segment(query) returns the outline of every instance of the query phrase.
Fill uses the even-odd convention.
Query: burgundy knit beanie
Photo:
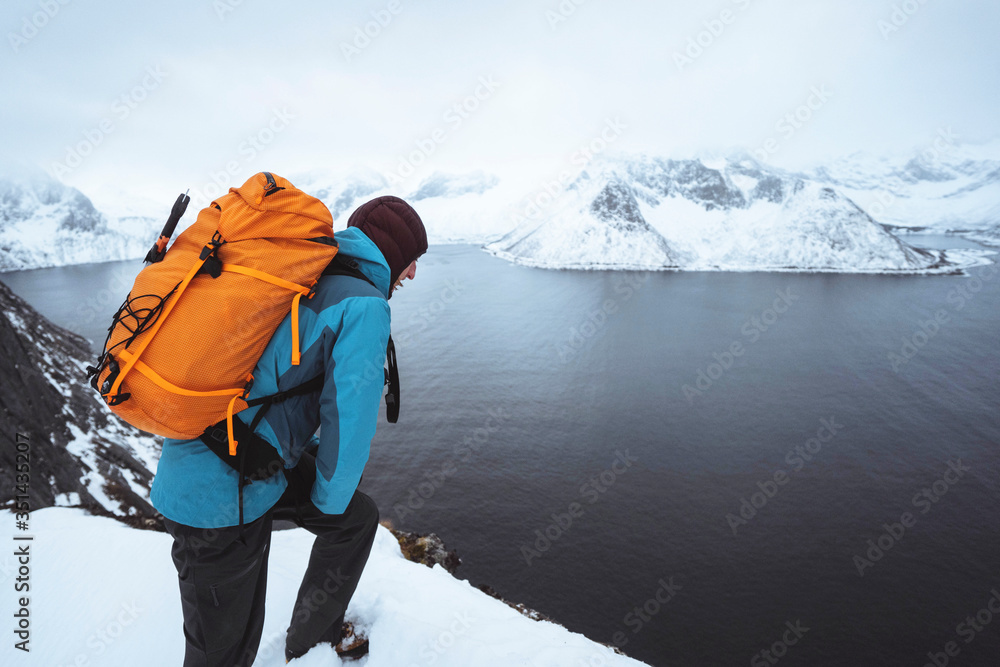
[[[348,221],[348,227],[357,227],[379,248],[390,269],[392,285],[409,265],[427,251],[428,246],[425,228],[417,212],[403,200],[394,196],[382,196],[367,202],[353,212]]]

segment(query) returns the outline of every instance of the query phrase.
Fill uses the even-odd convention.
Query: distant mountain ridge
[[[294,185],[322,200],[332,212],[335,230],[344,228],[352,211],[371,198],[392,193],[412,203],[424,219],[430,243],[485,243],[488,252],[511,261],[552,268],[655,268],[718,270],[941,271],[980,261],[972,251],[930,254],[915,249],[895,235],[918,229],[960,234],[986,244],[1000,245],[1000,141],[982,146],[951,144],[943,134],[933,148],[914,155],[878,157],[857,153],[798,174],[757,162],[750,154],[682,159],[642,155],[598,156],[574,175],[560,176],[558,193],[552,189],[553,179],[531,173],[531,164],[500,175],[482,170],[454,173],[436,171],[398,192],[384,173],[362,166],[339,172],[312,170],[288,175]],[[0,272],[87,262],[141,258],[157,235],[173,197],[158,203],[101,187],[95,200],[37,171],[0,179]],[[179,229],[185,228],[198,214],[191,210]]]
[[[19,176],[0,179],[0,272],[84,263],[136,258],[143,256],[155,239],[155,221],[139,216],[124,218],[111,218],[98,211],[90,199],[77,189],[64,185],[42,173],[27,173]]]
[[[813,169],[809,174],[810,178],[836,188],[857,202],[880,222],[896,226],[926,228],[942,232],[972,230],[988,230],[1000,225],[1000,140],[984,145],[954,144],[954,138],[942,130],[936,142],[916,155],[887,157],[856,153]]]
[[[698,159],[681,160],[644,156],[601,158],[590,165],[566,188],[559,205],[543,212],[542,220],[529,221],[485,248],[500,257],[528,265],[555,268],[620,268],[726,270],[896,271],[911,272],[953,270],[956,265],[940,253],[932,253],[909,246],[836,189],[799,175],[764,166],[744,154],[709,165]]]

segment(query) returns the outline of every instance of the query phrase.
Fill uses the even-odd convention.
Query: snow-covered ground
[[[13,542],[14,516],[9,510],[0,512],[7,547],[0,559],[0,588],[4,589],[3,614],[9,625],[0,653],[3,667],[120,667],[128,665],[175,667],[183,662],[182,618],[176,573],[170,557],[171,538],[167,534],[131,529],[111,519],[90,516],[77,508],[47,508],[30,514],[30,542]],[[508,667],[515,666],[574,667],[578,665],[635,666],[645,664],[614,653],[611,649],[547,621],[534,621],[449,574],[440,565],[432,568],[405,560],[392,533],[380,527],[368,564],[347,615],[369,634],[371,654],[352,664],[361,667]],[[256,667],[283,667],[284,636],[299,583],[309,557],[313,536],[302,529],[274,532],[271,546],[265,625]],[[19,565],[10,545],[30,544],[30,591],[22,594],[30,597],[30,654],[15,649],[12,631],[18,602],[13,589]],[[321,645],[291,665],[306,667],[329,667],[342,663],[329,646]]]

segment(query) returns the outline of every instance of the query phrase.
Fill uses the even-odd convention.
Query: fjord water
[[[994,265],[973,269],[970,276],[547,271],[511,265],[468,245],[434,246],[391,302],[403,394],[399,424],[380,423],[362,488],[377,500],[383,517],[405,530],[438,532],[464,559],[459,575],[525,604],[598,641],[620,644],[626,653],[654,665],[925,665],[947,658],[954,665],[993,665],[1000,654],[1000,621],[988,607],[1000,585],[1000,384],[1000,276]],[[51,319],[101,343],[107,318],[124,295],[139,264],[132,262],[3,274],[3,280]]]

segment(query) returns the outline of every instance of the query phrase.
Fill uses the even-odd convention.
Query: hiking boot
[[[355,629],[354,623],[344,622],[342,629],[342,637],[339,643],[335,647],[338,656],[345,660],[352,660],[357,659],[367,654],[369,650],[369,640],[365,635]]]
[[[369,650],[369,639],[355,628],[352,622],[344,622],[341,627],[341,639],[333,648],[342,660],[355,660],[367,654]],[[287,646],[285,652],[286,664],[292,660],[304,656],[308,651],[300,653],[291,651]]]

